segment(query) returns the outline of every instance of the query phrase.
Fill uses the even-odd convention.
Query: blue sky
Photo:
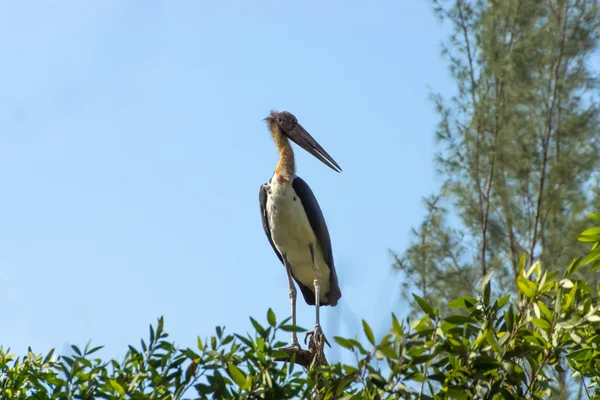
[[[399,294],[399,277],[392,272],[388,248],[400,250],[407,245],[411,228],[419,223],[424,212],[421,199],[439,185],[433,169],[433,133],[437,117],[428,98],[428,86],[447,95],[453,86],[439,48],[446,28],[438,23],[427,1],[376,1],[370,5],[357,1],[302,2],[86,1],[0,2],[0,41],[3,51],[0,71],[0,175],[0,344],[22,354],[29,345],[39,352],[89,341],[105,345],[108,356],[122,356],[128,343],[137,343],[157,317],[163,314],[172,339],[185,347],[213,332],[214,325],[225,325],[229,333],[250,331],[249,315],[263,319],[269,306],[282,318],[289,316],[286,274],[263,234],[258,207],[258,187],[270,177],[277,162],[277,153],[262,119],[273,109],[291,111],[344,169],[338,175],[301,150],[297,150],[297,172],[312,186],[328,222],[343,296],[338,307],[322,309],[323,325],[326,335],[358,335],[360,318],[366,318],[380,335],[389,323],[390,310],[402,315],[407,308]],[[299,301],[299,324],[308,328],[314,325],[314,309]]]

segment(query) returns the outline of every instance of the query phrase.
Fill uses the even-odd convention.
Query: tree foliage
[[[322,399],[523,399],[545,399],[557,394],[561,387],[556,381],[554,371],[562,369],[561,359],[566,359],[573,372],[573,385],[579,384],[580,394],[600,395],[600,306],[598,302],[599,287],[592,287],[586,280],[577,278],[579,269],[587,269],[595,274],[600,268],[600,215],[589,215],[597,224],[579,235],[579,241],[591,246],[590,251],[575,259],[559,274],[537,262],[529,267],[524,255],[518,262],[517,294],[494,296],[490,271],[479,283],[474,296],[463,296],[448,302],[446,314],[420,296],[412,295],[421,310],[416,318],[400,321],[392,314],[389,332],[383,337],[375,337],[368,323],[364,320],[361,338],[334,337],[335,344],[353,356],[354,362],[333,364],[303,369],[290,360],[283,362],[276,361],[287,354],[277,349],[285,344],[277,340],[278,332],[290,330],[289,319],[279,322],[270,309],[263,324],[251,318],[254,333],[243,335],[226,333],[224,328],[217,326],[215,334],[203,340],[199,337],[194,348],[178,348],[170,341],[161,317],[150,329],[148,341],[142,340],[138,347],[130,346],[123,359],[104,361],[96,356],[99,347],[72,347],[73,356],[37,355],[30,350],[22,357],[17,357],[8,349],[0,348],[0,399],[178,399],[182,398],[265,399],[315,398]]]
[[[432,97],[440,118],[436,136],[439,146],[436,162],[444,182],[440,195],[427,199],[427,215],[421,227],[415,230],[413,243],[404,254],[394,253],[395,267],[404,272],[409,286],[415,285],[429,302],[442,305],[455,296],[472,294],[476,282],[492,270],[499,289],[515,291],[519,271],[519,257],[524,252],[528,254],[529,263],[539,259],[543,265],[564,266],[582,249],[575,239],[585,223],[582,215],[600,204],[599,190],[600,184],[600,105],[597,98],[600,86],[596,72],[590,69],[590,59],[597,47],[600,34],[600,7],[597,0],[446,0],[434,0],[436,14],[453,28],[443,48],[458,92],[449,101],[437,94]],[[597,282],[595,274],[586,275]]]

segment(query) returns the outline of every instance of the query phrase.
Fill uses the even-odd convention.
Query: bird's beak
[[[333,159],[319,144],[299,123],[296,123],[293,129],[287,133],[288,137],[298,145],[335,171],[340,172],[342,171],[338,164]]]

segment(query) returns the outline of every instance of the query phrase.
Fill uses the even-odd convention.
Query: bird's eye
[[[276,114],[276,121],[282,131],[288,133],[294,129],[298,123],[296,117],[292,114],[286,111],[282,111]]]
[[[288,112],[282,112],[280,122],[282,125],[291,126],[295,125],[297,122],[295,116]]]

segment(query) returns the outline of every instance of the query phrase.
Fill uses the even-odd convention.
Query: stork
[[[298,285],[306,303],[316,307],[316,320],[314,330],[306,334],[320,335],[326,340],[320,327],[319,306],[336,306],[341,295],[335,268],[330,237],[325,220],[319,205],[312,191],[306,182],[295,174],[294,154],[288,138],[336,172],[341,172],[341,168],[333,159],[298,122],[295,116],[286,111],[277,112],[273,111],[265,120],[281,157],[270,180],[261,186],[259,197],[263,228],[273,249],[285,268],[288,280],[292,325],[296,327],[296,290],[294,280]],[[301,349],[295,332],[292,332],[290,348]]]

